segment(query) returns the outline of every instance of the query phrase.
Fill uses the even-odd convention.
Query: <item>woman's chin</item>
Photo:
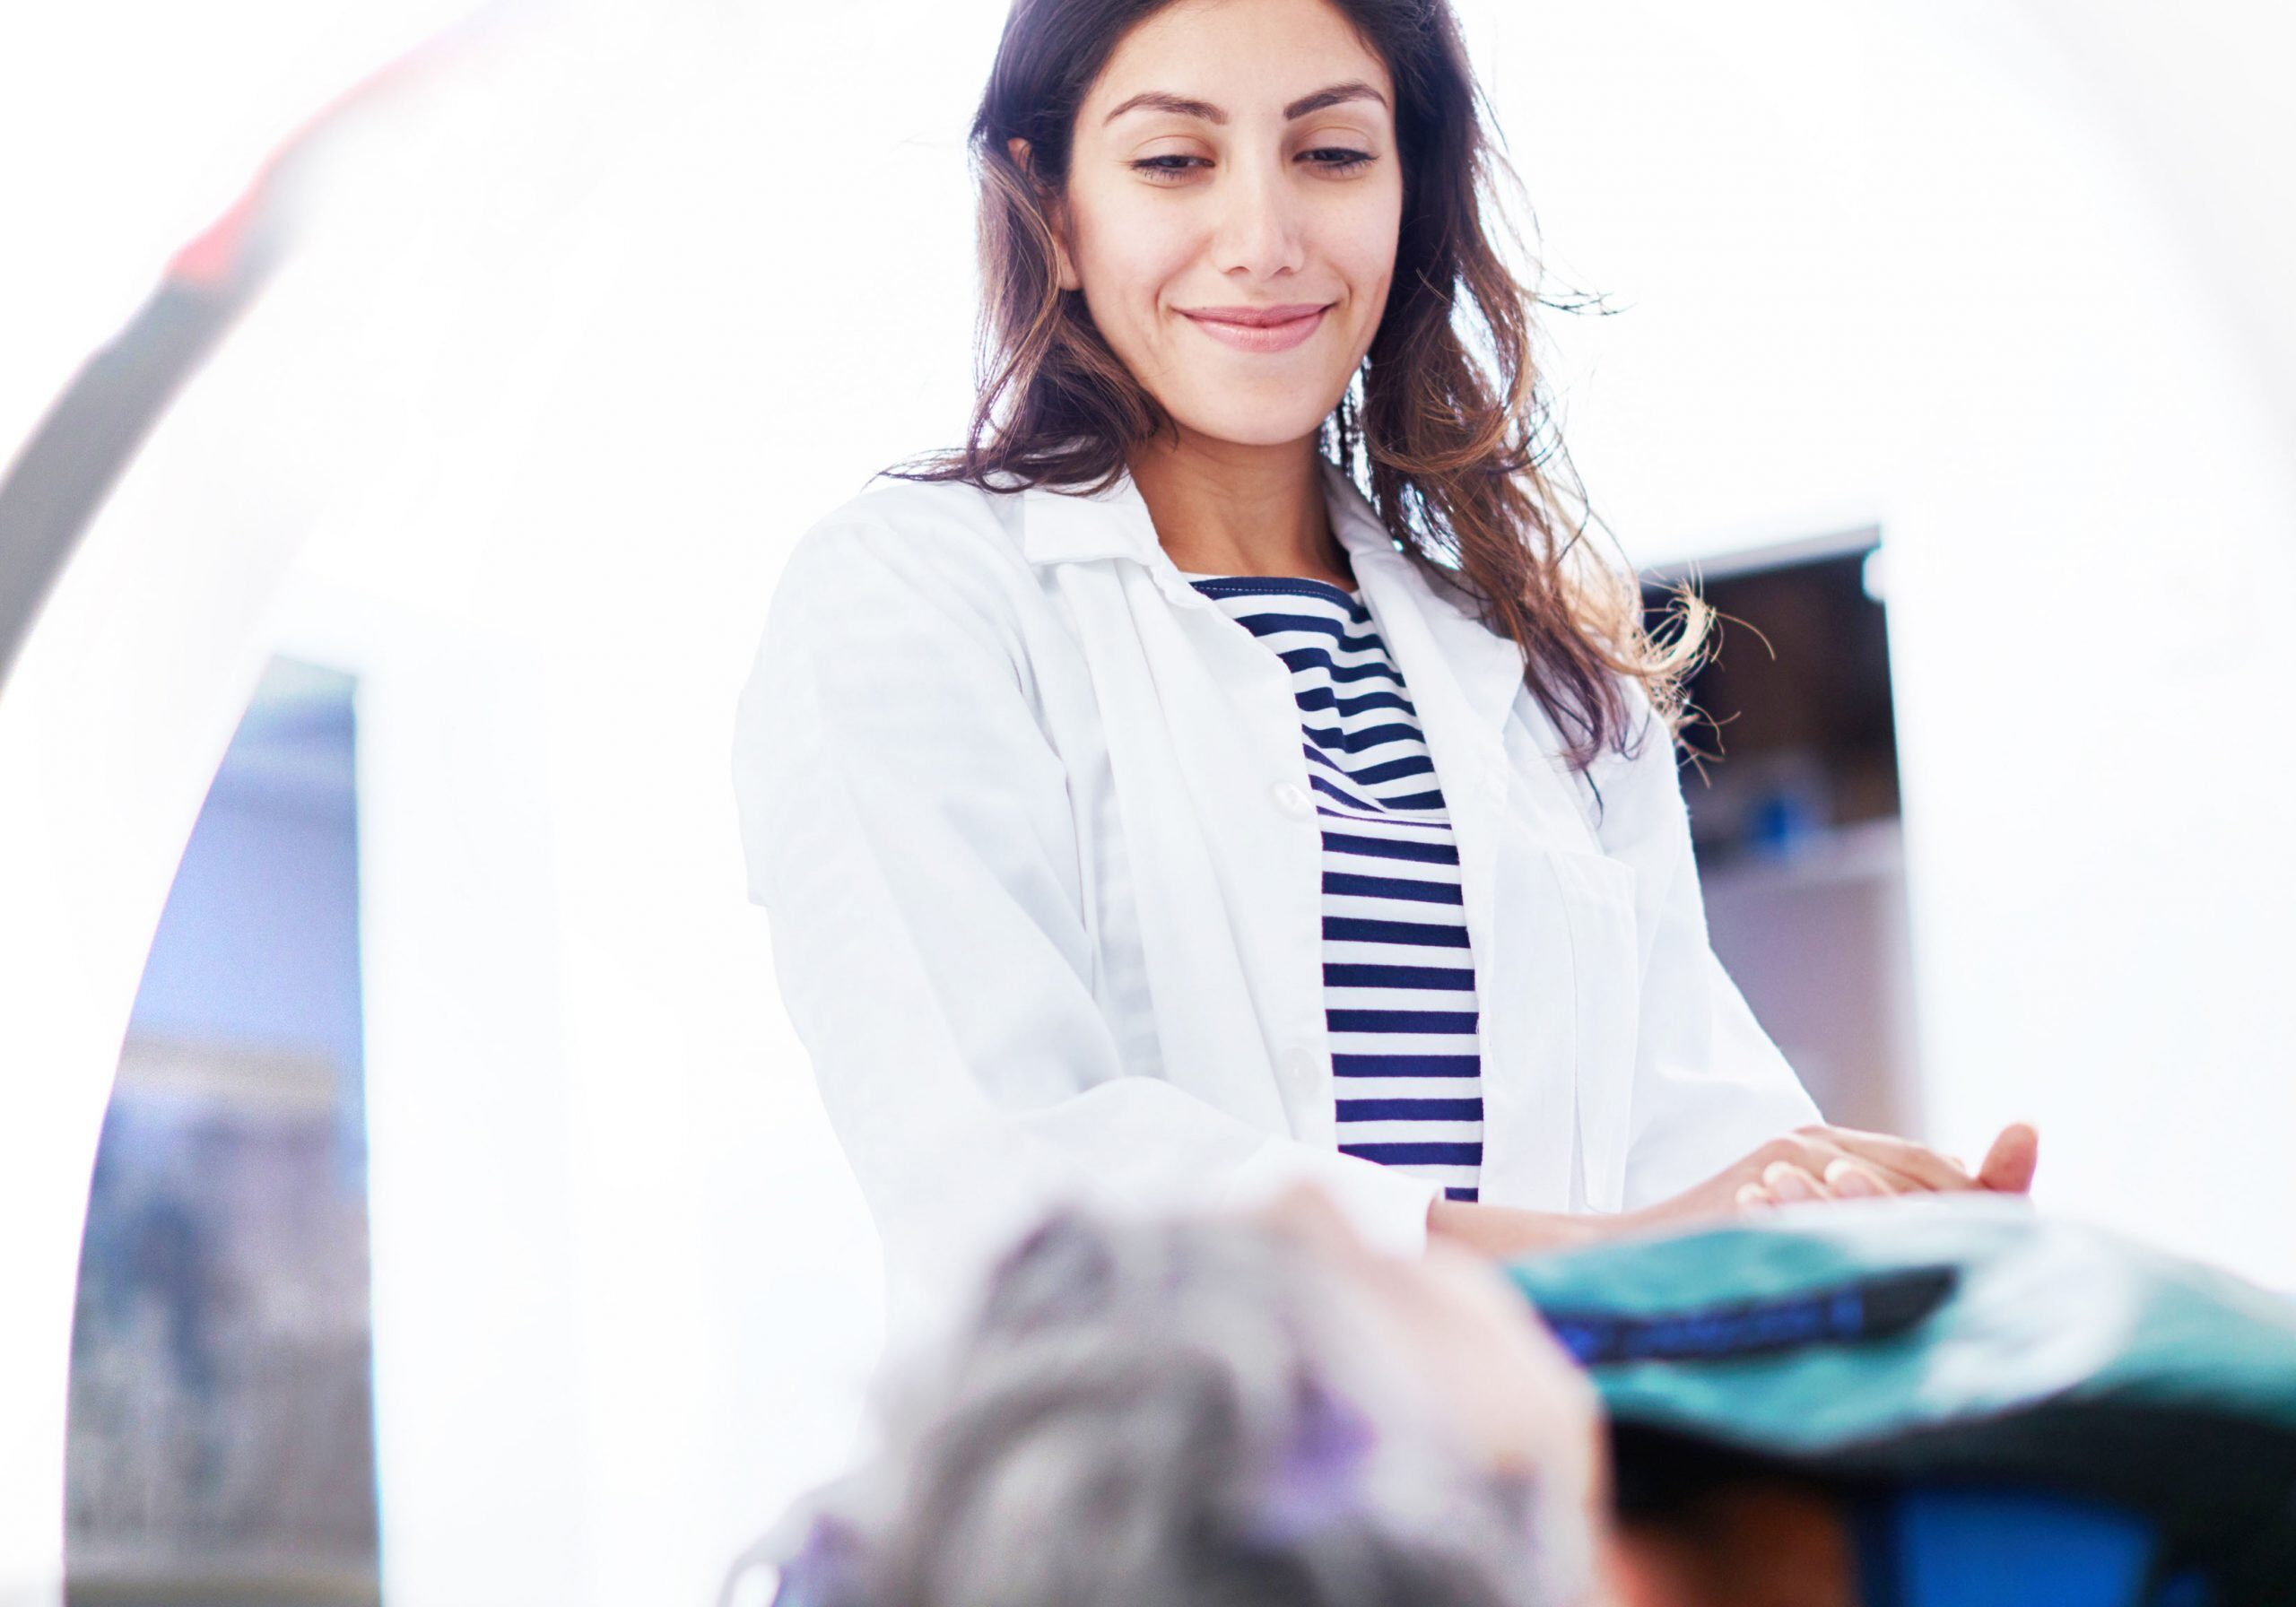
[[[1313,400],[1303,404],[1292,396],[1269,397],[1265,405],[1256,405],[1247,397],[1240,398],[1231,394],[1223,397],[1220,407],[1183,412],[1170,410],[1190,432],[1204,439],[1238,447],[1289,447],[1315,435],[1332,408],[1329,404],[1318,407]]]

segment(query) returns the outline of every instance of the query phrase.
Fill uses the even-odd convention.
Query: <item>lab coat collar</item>
[[[1144,499],[1127,469],[1120,469],[1113,482],[1098,492],[1070,485],[1033,485],[1023,491],[1022,545],[1026,560],[1039,566],[1126,557],[1156,568],[1161,558],[1170,569]],[[1394,554],[1393,544],[1375,511],[1338,465],[1318,456],[1318,463],[1335,532],[1354,559],[1369,553]]]
[[[1035,485],[1022,491],[1022,541],[1024,558],[1032,565],[1042,566],[1125,557],[1152,565],[1164,554],[1146,504],[1127,470],[1119,472],[1113,483],[1097,492],[1068,485]]]
[[[1446,595],[1396,545],[1377,511],[1340,465],[1318,456],[1330,523],[1375,613],[1386,618],[1405,603],[1425,621],[1436,648],[1457,679],[1460,691],[1478,721],[1488,729],[1502,724],[1524,681],[1522,653],[1509,638],[1485,627],[1462,595]],[[1121,471],[1109,485],[1097,492],[1065,486],[1035,486],[1022,491],[1022,543],[1025,559],[1033,565],[1043,566],[1117,558],[1144,564],[1168,598],[1183,604],[1212,606],[1184,578],[1161,545],[1144,499],[1128,471]]]

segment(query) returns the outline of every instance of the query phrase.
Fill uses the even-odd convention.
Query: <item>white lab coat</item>
[[[880,479],[804,533],[782,573],[740,710],[735,766],[752,898],[767,908],[779,990],[879,1229],[900,1327],[945,1301],[1014,1227],[1057,1197],[1140,1207],[1245,1203],[1290,1177],[1319,1178],[1373,1241],[1406,1253],[1421,1246],[1433,1185],[1338,1152],[1321,983],[1319,831],[1286,666],[1179,575],[1129,478],[1096,498],[1048,489],[1010,493]],[[1608,755],[1584,778],[1571,774],[1514,647],[1398,552],[1361,491],[1328,463],[1322,470],[1333,526],[1417,708],[1454,826],[1478,988],[1484,1113],[1482,1199],[1535,1209],[1619,1211],[1672,1194],[1817,1112],[1710,951],[1671,743],[1653,726],[1633,759]]]

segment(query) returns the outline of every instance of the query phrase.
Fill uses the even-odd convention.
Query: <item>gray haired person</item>
[[[1639,1536],[1614,1524],[1602,1420],[1590,1385],[1486,1261],[1439,1246],[1408,1260],[1371,1251],[1322,1195],[1302,1187],[1248,1217],[1122,1220],[1072,1210],[1055,1214],[1000,1259],[967,1320],[883,1387],[876,1446],[857,1471],[803,1505],[748,1559],[778,1566],[778,1607],[1701,1607],[1726,1603],[1822,1603],[1848,1600],[1838,1563],[1752,1512],[1703,1556],[1696,1535]],[[1762,1594],[1783,1574],[1787,1594]]]
[[[1577,1423],[1578,1442],[1509,1455],[1495,1418],[1474,1422],[1427,1375],[1430,1312],[1401,1321],[1341,1255],[1306,1253],[1312,1203],[1289,1204],[1290,1219],[1120,1220],[1067,1211],[1047,1220],[999,1262],[969,1322],[885,1389],[880,1441],[865,1464],[784,1525],[781,1607],[1059,1607],[1103,1603],[1138,1607],[1561,1607],[1587,1599],[1594,1469],[1591,1397],[1559,1358],[1536,1370],[1557,1423]],[[1451,1288],[1439,1298],[1471,1311],[1485,1290]],[[1518,1400],[1501,1406],[1516,1431],[1538,1429]],[[1425,1281],[1420,1264],[1396,1261],[1378,1273]],[[1527,1327],[1508,1314],[1510,1338]]]
[[[2062,1607],[2282,1607],[2296,1576],[2296,1315],[2283,1295],[2092,1227],[2038,1217],[2019,1200],[1936,1197],[1780,1212],[1766,1221],[1625,1241],[1498,1266],[1440,1242],[1415,1258],[1373,1251],[1328,1198],[1301,1188],[1247,1216],[1142,1220],[1057,1212],[1002,1258],[966,1322],[890,1391],[877,1452],[761,1551],[781,1568],[781,1607],[1909,1607],[2015,1603]]]

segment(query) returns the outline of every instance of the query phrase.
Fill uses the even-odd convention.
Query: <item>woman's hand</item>
[[[1742,1209],[1823,1199],[1866,1197],[1908,1193],[1978,1190],[2021,1194],[2030,1191],[2038,1159],[2038,1133],[2030,1124],[2016,1123],[2002,1130],[1975,1175],[1959,1162],[1909,1140],[1818,1124],[1779,1137],[1692,1189],[1638,1214],[1649,1223],[1694,1220]]]
[[[1622,1235],[1727,1217],[1738,1211],[1800,1201],[1913,1193],[1978,1190],[2022,1194],[2031,1187],[2037,1162],[2038,1135],[2031,1125],[2019,1123],[2005,1128],[1974,1175],[1961,1163],[1909,1140],[1817,1124],[1775,1139],[1701,1184],[1656,1205],[1617,1214],[1571,1214],[1437,1199],[1429,1211],[1429,1232],[1493,1258],[1571,1248]]]

